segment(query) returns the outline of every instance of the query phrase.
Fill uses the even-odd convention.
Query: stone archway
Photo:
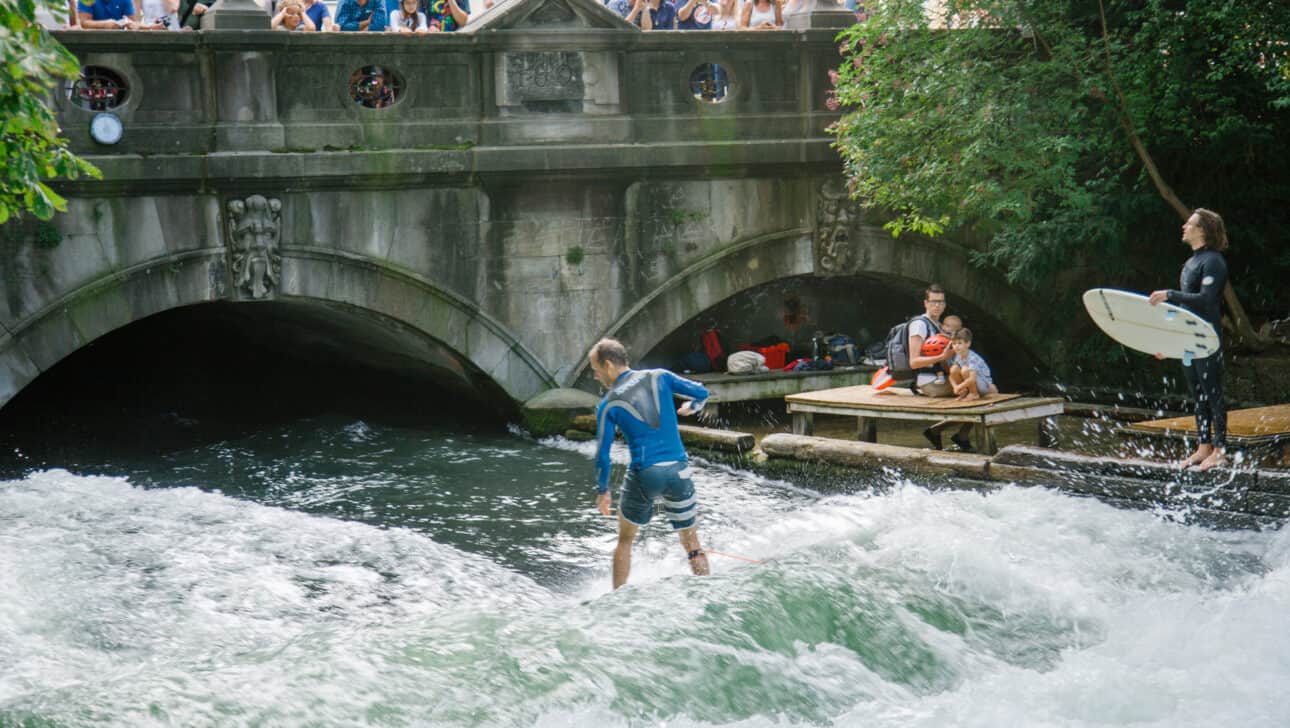
[[[520,403],[555,385],[555,381],[529,350],[504,326],[470,302],[411,273],[401,272],[351,254],[310,249],[297,251],[287,247],[281,255],[279,279],[269,300],[337,305],[366,313],[371,326],[397,326],[402,335],[418,335],[437,341],[494,382],[511,399]],[[225,250],[206,248],[149,259],[126,268],[109,272],[61,294],[4,331],[0,346],[0,406],[9,401],[35,378],[77,350],[123,326],[161,312],[192,305],[239,298],[229,290]]]
[[[1026,343],[1043,332],[1047,314],[1042,305],[1011,285],[1001,276],[973,265],[967,248],[952,241],[919,237],[894,238],[876,225],[850,225],[845,256],[835,256],[822,241],[812,241],[810,229],[791,230],[752,239],[728,247],[680,272],[631,307],[600,335],[620,338],[635,355],[644,354],[691,319],[728,298],[762,285],[794,276],[883,278],[913,290],[934,282],[941,283],[952,295],[1008,327],[1004,335],[1030,362],[1039,363],[1042,359]],[[576,386],[590,382],[585,351],[563,385]]]
[[[725,248],[679,272],[631,307],[598,337],[615,337],[623,341],[629,351],[641,353],[649,350],[671,332],[690,319],[730,296],[778,279],[812,273],[814,267],[810,230],[801,229],[754,238]],[[565,386],[575,386],[590,376],[584,351],[578,363],[568,376]]]

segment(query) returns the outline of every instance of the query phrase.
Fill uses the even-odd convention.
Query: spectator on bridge
[[[420,9],[425,15],[430,32],[453,32],[466,25],[469,20],[470,7],[468,0],[420,0]]]
[[[739,29],[765,30],[774,30],[783,28],[783,15],[780,3],[776,0],[748,0],[744,2]]]
[[[81,27],[88,29],[119,29],[134,30],[140,28],[139,14],[132,0],[88,0],[80,0],[78,7],[78,17]]]
[[[141,0],[142,16],[145,28],[176,31],[181,30],[179,22],[179,0]]]
[[[678,30],[711,30],[716,15],[719,10],[717,5],[706,0],[689,0],[676,9]]]
[[[717,15],[713,20],[712,27],[713,30],[734,30],[738,28],[741,14],[740,0],[719,0]]]
[[[334,29],[329,10],[325,3],[321,0],[305,0],[305,11],[307,15],[317,31],[329,31]]]
[[[633,7],[625,19],[634,24],[638,24],[642,31],[661,30],[676,30],[676,7],[670,0],[635,0]],[[643,11],[648,8],[648,13]]]
[[[617,13],[624,18],[631,12],[633,3],[629,0],[607,0],[604,5],[609,9]]]
[[[374,32],[383,31],[386,27],[388,19],[388,14],[385,9],[384,0],[340,0],[336,14],[335,25],[342,31],[350,32],[361,31],[370,31]]]
[[[418,0],[400,0],[399,8],[390,13],[390,31],[397,32],[423,34],[429,32],[426,15],[418,10]]]
[[[299,31],[312,31],[316,29],[313,23],[309,18],[303,5],[299,0],[286,0],[279,5],[279,9],[271,22],[271,28],[276,30]]]

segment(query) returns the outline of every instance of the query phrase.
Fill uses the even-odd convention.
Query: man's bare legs
[[[710,573],[708,561],[706,555],[701,548],[696,525],[692,527],[678,531],[680,542],[688,557],[692,554],[699,552],[688,560],[692,571],[695,575],[706,575]]]
[[[640,527],[625,519],[620,512],[618,538],[613,560],[613,588],[617,589],[627,582],[631,567],[631,550]],[[710,571],[707,557],[702,551],[696,526],[678,531],[679,541],[688,555],[698,550],[699,554],[688,560],[694,575],[708,575]]]
[[[639,526],[625,519],[620,510],[618,517],[618,540],[612,563],[612,580],[614,590],[620,587],[627,582],[631,567],[631,551],[634,540],[639,530]]]

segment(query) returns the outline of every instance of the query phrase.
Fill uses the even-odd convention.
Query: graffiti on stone
[[[575,101],[584,99],[583,66],[581,54],[575,51],[530,51],[506,54],[507,84],[508,96],[519,101]]]
[[[243,199],[230,200],[227,205],[228,253],[234,288],[238,293],[252,299],[267,299],[278,286],[281,267],[280,239],[281,200],[256,194]]]

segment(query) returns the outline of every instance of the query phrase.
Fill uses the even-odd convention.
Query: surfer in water
[[[1198,207],[1182,226],[1182,240],[1194,251],[1181,271],[1181,290],[1160,290],[1150,293],[1149,302],[1154,305],[1165,301],[1184,307],[1208,321],[1221,336],[1221,301],[1228,279],[1228,269],[1222,252],[1227,248],[1228,242],[1223,220],[1217,213]],[[1195,415],[1199,442],[1196,450],[1178,464],[1184,469],[1197,464],[1202,471],[1226,464],[1227,413],[1222,389],[1223,355],[1221,346],[1210,356],[1183,362],[1183,370],[1195,401]]]
[[[694,575],[709,574],[708,560],[700,545],[697,529],[697,504],[686,455],[678,428],[677,415],[698,414],[710,394],[703,385],[662,369],[631,370],[625,346],[613,338],[599,340],[588,356],[596,380],[608,390],[597,408],[596,504],[602,515],[610,516],[611,496],[609,492],[610,452],[616,429],[624,433],[632,457],[621,492],[618,515],[618,540],[613,560],[613,586],[616,590],[628,580],[631,563],[631,548],[640,527],[651,521],[655,500],[662,500],[664,513],[677,533]],[[673,411],[673,393],[692,398]]]

